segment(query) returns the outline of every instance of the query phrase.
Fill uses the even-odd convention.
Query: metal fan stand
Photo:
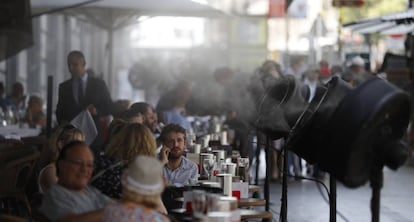
[[[326,88],[321,88],[320,90],[321,96],[317,102],[308,104],[307,108],[304,111],[296,121],[289,134],[287,138],[285,138],[285,143],[282,148],[283,158],[282,193],[281,201],[280,220],[282,222],[287,222],[287,185],[288,163],[288,151],[292,145],[291,140],[295,137],[297,133],[299,133],[297,129],[301,129],[301,126],[306,125],[312,118],[314,114],[319,108],[321,105],[322,101],[324,101],[327,95],[329,90]],[[336,222],[336,182],[333,177],[330,181],[330,193],[329,197],[330,213],[330,222]]]
[[[380,194],[383,184],[383,176],[382,165],[377,163],[373,168],[371,174],[370,181],[370,185],[372,189],[371,206],[371,221],[374,222],[379,222],[380,220]]]
[[[288,164],[288,157],[287,153],[288,149],[287,150],[287,145],[284,145],[282,149],[283,157],[283,163],[282,182],[282,192],[281,203],[280,218],[282,222],[286,222],[287,220],[287,184]]]
[[[281,207],[280,214],[280,221],[283,222],[287,222],[287,191],[288,193],[287,184],[288,165],[287,167],[288,157],[287,152],[288,150],[286,145],[284,145],[282,149],[283,155],[283,164],[282,187]],[[336,182],[335,178],[330,175],[329,184],[329,210],[330,208],[329,221],[332,222],[336,222],[336,198],[337,194],[336,189]],[[371,208],[373,210],[378,208],[378,215],[379,213],[379,195],[375,195],[375,202],[373,197]],[[372,222],[379,222],[379,220],[372,220]],[[376,191],[375,194],[379,193],[379,191]],[[371,184],[373,184],[372,181]]]

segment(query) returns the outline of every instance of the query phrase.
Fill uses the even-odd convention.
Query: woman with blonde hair
[[[120,131],[118,136],[115,136],[111,142],[110,140],[108,151],[107,149],[106,155],[113,158],[117,160],[122,160],[128,163],[132,161],[137,155],[145,155],[155,157],[156,155],[156,148],[157,150],[156,142],[152,133],[149,128],[142,124],[138,123],[130,123]]]
[[[38,178],[38,188],[40,193],[44,192],[52,185],[57,183],[58,179],[56,172],[56,166],[55,164],[58,157],[59,153],[63,146],[74,140],[84,141],[85,137],[82,131],[70,124],[68,124],[59,126],[50,139],[48,147],[43,151],[42,155],[47,165],[42,168],[39,173]]]
[[[149,128],[142,124],[138,123],[131,123],[124,126],[115,134],[111,136],[111,141],[109,141],[109,146],[104,156],[98,157],[96,163],[95,174],[92,179],[91,183],[103,193],[112,198],[120,198],[121,194],[121,176],[123,171],[128,165],[131,162],[139,155],[143,155],[147,156],[156,157],[156,142]]]
[[[160,198],[165,186],[162,176],[162,164],[154,157],[140,155],[132,160],[122,176],[122,186],[123,188],[121,200],[110,205],[105,208],[103,218],[103,222],[127,222],[150,221],[155,221],[164,222],[170,221],[167,216],[157,211]]]
[[[28,105],[24,119],[24,120],[28,125],[31,128],[38,128],[36,127],[44,128],[46,125],[46,116],[44,112],[43,111],[43,102],[42,98],[38,96],[33,95],[29,97]]]

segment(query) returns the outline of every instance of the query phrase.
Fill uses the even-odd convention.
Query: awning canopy
[[[76,6],[76,8],[101,8],[117,10],[130,10],[140,14],[151,15],[165,15],[196,16],[200,17],[221,16],[225,14],[222,11],[214,8],[200,0],[170,0],[166,1],[148,0],[91,0],[59,0],[61,1],[53,0],[31,0],[32,14],[36,15],[40,13],[58,9],[63,9],[69,7]]]
[[[363,19],[343,25],[344,28],[348,28],[353,31],[358,32],[363,34],[370,33],[377,33],[389,35],[398,34],[403,34],[410,33],[414,31],[414,9],[410,9],[405,11],[367,19]]]

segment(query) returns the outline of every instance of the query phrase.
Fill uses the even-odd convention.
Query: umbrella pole
[[[115,82],[115,78],[114,80],[115,75],[113,73],[113,45],[114,37],[113,39],[114,34],[114,30],[113,28],[109,28],[107,29],[108,35],[108,46],[107,44],[108,50],[108,61],[107,80],[108,87],[111,93],[111,95],[115,95],[113,93],[113,82]]]
[[[408,65],[409,71],[409,78],[412,79],[414,74],[413,71],[413,64],[412,60],[413,56],[413,45],[412,47],[413,40],[412,42],[412,37],[411,33],[407,33],[406,38],[406,47],[408,48],[404,49],[407,51],[405,53]],[[408,0],[408,9],[414,8],[413,7],[413,2],[412,0]]]
[[[53,76],[51,75],[49,75],[47,81],[47,102],[46,121],[46,134],[47,138],[50,138],[52,131],[52,121],[53,109],[52,105],[53,99]]]

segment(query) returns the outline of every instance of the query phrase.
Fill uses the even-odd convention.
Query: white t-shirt
[[[108,204],[113,202],[110,198],[101,193],[100,191],[95,188],[91,186],[87,186],[83,192],[75,191],[67,189],[57,184],[51,186],[47,191],[44,196],[39,211],[51,221],[57,221],[61,219],[65,216],[69,214],[79,214],[97,210],[102,209],[108,205]]]

